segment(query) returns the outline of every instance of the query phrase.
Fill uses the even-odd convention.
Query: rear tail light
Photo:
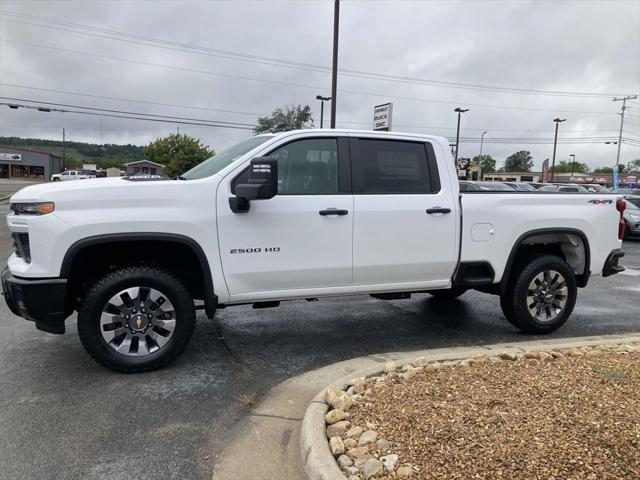
[[[618,236],[619,240],[622,240],[624,235],[625,225],[623,218],[623,215],[626,208],[626,204],[624,200],[621,199],[616,201],[616,209],[618,210],[620,217],[619,216],[619,221]]]

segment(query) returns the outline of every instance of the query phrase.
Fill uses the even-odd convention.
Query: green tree
[[[574,162],[572,167],[572,162],[566,160],[562,160],[557,162],[554,168],[549,169],[555,173],[571,173],[572,171],[575,173],[589,173],[589,166],[583,163]]]
[[[300,105],[292,105],[284,107],[286,109],[278,108],[270,116],[258,117],[257,125],[254,129],[254,133],[258,134],[270,131],[282,125],[289,129],[313,128],[314,124],[311,115],[311,108],[307,105],[303,107]]]
[[[595,169],[593,171],[594,174],[612,174],[613,172],[613,167],[603,166]]]
[[[181,174],[192,168],[216,153],[206,145],[201,144],[199,140],[184,134],[173,134],[166,137],[157,139],[144,147],[144,152],[145,158],[154,162],[164,165],[166,174],[171,177]]]
[[[487,172],[487,174],[496,172],[496,160],[489,155],[485,154],[481,155],[476,155],[471,162],[476,163],[481,162],[481,170],[483,174]]]
[[[505,160],[504,171],[507,172],[530,172],[534,164],[533,159],[529,151],[520,151],[511,155]]]

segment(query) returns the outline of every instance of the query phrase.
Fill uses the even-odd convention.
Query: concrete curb
[[[335,389],[345,389],[349,381],[355,378],[372,376],[384,372],[384,365],[376,365],[355,372],[336,381],[324,388],[315,396],[306,410],[303,418],[300,435],[300,450],[304,472],[309,480],[345,480],[345,475],[339,467],[329,448],[324,417],[330,408],[324,401],[324,393],[328,388]],[[395,363],[400,367],[411,362],[420,357],[425,357],[428,362],[459,360],[479,355],[491,356],[498,355],[504,351],[521,352],[596,346],[606,344],[616,344],[640,342],[640,333],[629,335],[611,335],[522,342],[515,342],[468,348],[464,347],[425,350],[409,353],[401,360]]]

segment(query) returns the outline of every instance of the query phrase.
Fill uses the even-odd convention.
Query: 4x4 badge
[[[610,200],[592,199],[594,200],[590,200],[587,202],[597,205],[608,204],[612,204],[613,202],[613,200],[608,199]]]

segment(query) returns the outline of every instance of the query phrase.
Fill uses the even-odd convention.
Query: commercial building
[[[37,179],[47,181],[52,174],[61,172],[63,168],[63,159],[56,155],[46,152],[13,147],[0,145],[0,178]]]
[[[130,162],[123,165],[126,167],[126,176],[141,175],[163,175],[164,171],[164,165],[147,160],[140,160],[138,161]]]

